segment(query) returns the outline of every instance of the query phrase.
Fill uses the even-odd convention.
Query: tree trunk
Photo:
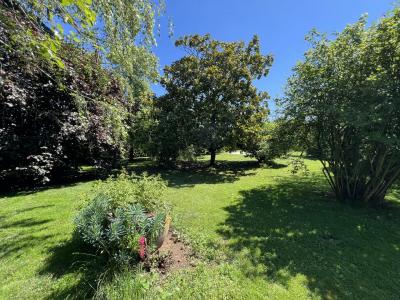
[[[215,164],[216,155],[216,151],[217,150],[213,149],[208,150],[210,151],[210,162],[209,166],[214,166]]]
[[[132,144],[129,148],[129,158],[128,156],[129,162],[133,162],[134,156],[134,150]]]

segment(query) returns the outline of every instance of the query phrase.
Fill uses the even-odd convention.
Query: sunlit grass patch
[[[165,199],[174,206],[173,225],[191,245],[197,256],[196,263],[190,268],[163,275],[136,270],[129,270],[121,274],[106,277],[100,263],[90,258],[72,237],[73,217],[76,213],[80,195],[91,191],[92,182],[0,198],[0,275],[0,298],[8,299],[81,298],[94,295],[114,299],[128,299],[135,295],[149,299],[225,298],[230,299],[303,299],[313,298],[352,299],[396,299],[398,295],[400,244],[400,212],[395,203],[399,199],[397,190],[393,190],[389,197],[392,207],[378,210],[352,207],[337,203],[320,172],[319,161],[305,160],[311,175],[291,175],[290,159],[277,160],[278,168],[259,167],[254,161],[241,155],[225,153],[217,156],[217,166],[211,170],[166,170],[155,168],[151,161],[143,161],[130,167],[138,172],[158,173],[169,183]]]

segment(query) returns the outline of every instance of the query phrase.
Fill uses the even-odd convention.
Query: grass
[[[240,155],[220,154],[217,168],[187,171],[157,170],[149,161],[141,160],[130,167],[134,172],[160,173],[169,185],[166,198],[174,207],[174,225],[186,235],[201,258],[195,267],[161,277],[157,274],[131,270],[118,275],[112,280],[103,280],[98,288],[95,281],[104,270],[96,259],[87,255],[80,245],[72,238],[73,227],[72,220],[77,208],[80,194],[89,192],[92,182],[82,183],[35,192],[8,196],[0,199],[0,299],[58,299],[90,297],[97,290],[97,298],[122,299],[138,298],[257,299],[398,299],[398,284],[400,280],[400,210],[397,205],[400,195],[395,189],[387,198],[394,204],[389,208],[378,210],[351,207],[336,203],[320,173],[318,161],[306,160],[307,165],[311,172],[309,176],[291,175],[287,160],[279,160],[273,168],[259,168],[255,162]]]

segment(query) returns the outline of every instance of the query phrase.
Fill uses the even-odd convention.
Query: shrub
[[[165,210],[166,206],[162,199],[162,195],[166,189],[166,183],[162,180],[160,176],[150,176],[146,174],[140,177],[136,177],[135,175],[129,175],[125,171],[115,177],[110,177],[104,181],[100,181],[95,185],[95,194],[103,194],[109,198],[113,207],[117,207],[137,203],[143,206],[148,211]]]
[[[179,151],[178,161],[179,160],[189,162],[195,162],[197,159],[197,155],[198,157],[201,152],[201,150],[196,148],[194,145],[190,145],[184,149]]]
[[[297,124],[299,132],[304,132],[309,137],[304,140],[313,155],[321,162],[324,174],[338,201],[371,206],[380,206],[385,204],[385,197],[400,176],[400,50],[400,8],[397,7],[374,25],[368,27],[366,18],[362,18],[356,23],[348,26],[333,39],[313,31],[308,37],[312,47],[305,53],[304,60],[296,65],[293,75],[288,81],[285,98],[281,101],[287,121]]]
[[[167,185],[157,176],[144,176],[139,178],[123,173],[116,177],[111,177],[95,187],[95,197],[84,206],[75,218],[76,230],[80,238],[95,249],[97,254],[104,255],[111,261],[113,265],[121,266],[133,264],[155,250],[157,245],[157,239],[164,228],[167,213],[167,207],[161,200],[161,196]]]
[[[305,176],[309,175],[310,173],[309,169],[308,168],[303,159],[299,158],[292,158],[290,161],[291,168],[290,172],[294,175],[299,174],[299,173]]]
[[[258,151],[255,152],[255,157],[259,162],[266,163],[270,163],[276,158],[277,158],[281,155],[274,145],[273,141],[269,139],[265,139],[262,143],[260,143]]]
[[[166,205],[161,199],[166,187],[165,182],[158,176],[152,176],[144,175],[139,178],[124,172],[119,175],[97,183],[94,190],[95,196],[81,210],[75,218],[76,231],[81,239],[95,249],[97,254],[106,255],[112,263],[119,266],[132,264],[155,250],[157,239],[163,229],[168,209]]]
[[[164,227],[165,213],[149,214],[139,203],[131,203],[125,206],[114,208],[112,199],[103,194],[99,194],[84,208],[80,211],[75,220],[77,232],[83,241],[92,246],[96,250],[98,254],[106,255],[112,263],[118,266],[128,265],[136,262],[140,259],[144,259],[146,254],[153,252],[156,248],[156,244],[157,238]]]

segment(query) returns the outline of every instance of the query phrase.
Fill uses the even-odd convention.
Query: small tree
[[[176,45],[185,48],[187,55],[166,68],[161,82],[167,90],[167,94],[159,98],[157,104],[160,111],[159,118],[160,126],[161,150],[164,156],[175,158],[179,151],[191,145],[208,150],[210,154],[210,165],[214,164],[217,151],[224,147],[237,147],[243,140],[260,132],[268,111],[265,104],[268,95],[259,91],[252,85],[253,80],[266,76],[273,60],[270,55],[261,55],[259,41],[256,35],[247,45],[242,42],[235,42],[229,43],[212,40],[209,35],[202,36],[194,35],[177,40]]]
[[[291,132],[287,132],[290,127],[287,126],[287,123],[282,120],[274,120],[276,121],[265,122],[263,125],[263,129],[259,135],[250,138],[245,141],[246,144],[242,148],[246,149],[250,156],[254,157],[261,163],[265,163],[269,164],[273,163],[273,160],[282,156],[286,154],[295,144],[292,138]]]
[[[378,205],[382,203],[388,190],[400,174],[400,11],[397,7],[392,13],[370,28],[366,28],[366,18],[361,18],[357,24],[349,26],[333,40],[328,40],[325,36],[313,32],[309,37],[313,47],[305,54],[305,60],[294,68],[295,73],[288,82],[287,96],[283,101],[286,117],[292,123],[298,124],[299,130],[306,129],[308,146],[320,160],[323,166],[323,171],[338,199],[342,201],[362,202],[367,204]]]

